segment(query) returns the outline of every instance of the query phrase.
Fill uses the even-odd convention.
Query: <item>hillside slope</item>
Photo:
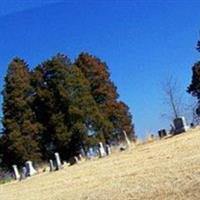
[[[0,199],[3,200],[87,200],[144,200],[148,199],[157,200],[169,199],[184,200],[200,200],[200,129],[196,129],[184,134],[172,138],[166,139],[143,145],[139,145],[124,152],[112,154],[110,157],[84,162],[71,167],[65,167],[63,170],[52,173],[47,172],[33,177],[21,182],[16,182],[0,185]]]

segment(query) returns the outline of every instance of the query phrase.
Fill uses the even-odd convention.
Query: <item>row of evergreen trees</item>
[[[58,151],[63,159],[67,159],[79,153],[81,149],[87,150],[90,145],[95,145],[99,141],[108,142],[122,138],[122,131],[125,130],[130,138],[134,139],[134,128],[132,122],[132,118],[127,105],[123,102],[118,100],[117,88],[110,79],[110,74],[107,65],[99,59],[86,53],[81,53],[73,64],[66,55],[59,54],[37,66],[34,70],[30,71],[27,64],[22,59],[18,58],[13,59],[8,68],[3,93],[4,100],[3,105],[3,136],[1,140],[2,163],[8,166],[14,163],[21,165],[27,160],[30,160],[39,162],[50,158],[55,151]]]

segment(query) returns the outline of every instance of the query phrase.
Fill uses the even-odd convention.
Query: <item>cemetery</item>
[[[50,159],[49,162],[49,166],[41,171],[45,172],[47,171],[51,172],[60,170],[64,168],[64,166],[68,166],[80,163],[80,161],[81,161],[93,158],[102,158],[108,156],[110,156],[112,152],[112,148],[118,149],[118,151],[122,151],[127,150],[131,145],[133,148],[133,142],[132,145],[126,133],[126,131],[123,131],[123,133],[124,141],[117,147],[113,147],[108,144],[103,144],[101,141],[98,145],[98,147],[95,154],[95,149],[91,149],[93,152],[91,157],[88,153],[88,157],[83,153],[78,156],[79,157],[75,156],[70,159],[68,163],[64,161],[61,161],[59,153],[57,152],[54,153],[54,160]],[[24,167],[20,170],[19,170],[17,165],[13,165],[12,168],[13,168],[12,177],[16,180],[20,181],[32,176],[36,175],[39,173],[34,167],[32,161],[26,161]],[[158,136],[157,138],[161,139],[166,137],[167,138],[166,136],[174,136],[178,134],[186,132],[189,128],[184,117],[180,117],[173,120],[174,124],[173,133],[165,130],[166,129],[162,129],[158,131]],[[157,139],[153,136],[155,135],[151,135],[151,141],[155,140]],[[145,142],[142,143],[145,144]],[[20,173],[21,170],[21,174]]]
[[[16,180],[0,185],[0,198],[3,200],[19,200],[32,199],[36,200],[65,199],[77,200],[88,199],[90,200],[95,199],[100,200],[105,199],[112,200],[116,199],[118,200],[132,198],[137,200],[148,199],[165,199],[166,195],[171,195],[176,199],[192,199],[193,195],[199,195],[199,182],[195,182],[199,176],[198,171],[194,172],[189,169],[192,167],[194,168],[199,167],[200,155],[199,157],[200,133],[200,127],[189,129],[186,133],[176,135],[168,139],[158,139],[151,143],[137,144],[130,142],[124,141],[121,147],[128,147],[122,152],[119,151],[120,146],[116,149],[111,147],[111,149],[106,145],[99,144],[99,154],[89,160],[74,158],[75,161],[73,166],[60,160],[59,153],[55,153],[54,160],[50,160],[46,172],[36,172],[34,165],[31,161],[27,161],[25,165],[27,176],[20,181],[21,175],[17,166],[13,166],[13,170]],[[153,188],[161,192],[155,194]],[[143,188],[142,192],[138,191],[138,187]],[[186,178],[190,178],[190,182],[185,182]],[[183,193],[186,188],[188,189],[188,193]],[[16,197],[15,191],[20,191]],[[172,194],[172,186],[174,191]],[[170,161],[173,157],[173,162]]]
[[[60,158],[60,156],[58,152],[54,153],[55,158],[54,160],[50,159],[49,161],[49,165],[47,168],[49,170],[43,169],[42,172],[50,171],[49,172],[57,171],[60,170],[64,168],[64,166],[68,166],[76,164],[79,164],[81,161],[93,158],[94,159],[95,157],[102,158],[108,156],[110,156],[112,153],[112,147],[108,144],[103,145],[103,144],[101,141],[98,145],[98,149],[95,155],[95,152],[91,158],[90,156],[86,157],[83,155],[79,154],[79,157],[75,156],[70,159],[68,163],[64,161],[62,162]],[[13,168],[12,177],[16,180],[20,181],[32,176],[39,174],[39,173],[34,167],[32,161],[26,161],[25,165],[23,168],[22,166],[21,175],[17,165],[13,165],[12,168]],[[123,132],[124,136],[124,140],[123,145],[125,145],[125,148],[128,148],[131,144],[129,140],[125,131]]]
[[[194,54],[193,49],[200,53],[199,9],[200,3],[194,0],[188,1],[137,0],[133,1],[113,0],[108,1],[76,0],[1,0],[0,5],[1,44],[0,53],[0,117],[0,200],[200,200],[200,65],[199,54]]]

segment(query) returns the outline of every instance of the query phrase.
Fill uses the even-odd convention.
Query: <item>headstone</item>
[[[14,171],[15,180],[19,180],[20,179],[20,175],[18,170],[17,165],[14,165],[12,166]]]
[[[80,153],[82,157],[86,157],[86,153],[84,149],[82,148],[81,147]]]
[[[177,117],[179,118],[175,118],[174,120],[175,134],[180,134],[178,133],[186,132],[187,131],[189,127],[187,126],[186,121],[184,117]]]
[[[81,161],[83,160],[83,158],[82,154],[78,154],[78,160]]]
[[[49,162],[50,172],[54,171],[54,167],[53,160],[49,160]]]
[[[27,170],[25,166],[23,168],[22,166],[22,171],[20,179],[21,180],[25,179],[27,176]]]
[[[98,146],[99,157],[103,157],[106,156],[106,153],[102,143],[101,141]]]
[[[158,131],[158,134],[160,138],[162,138],[168,135],[167,134],[167,133],[165,129],[162,129]]]
[[[111,148],[109,144],[106,144],[105,148],[106,150],[106,154],[109,156],[111,153]]]
[[[75,156],[71,158],[70,159],[69,161],[70,165],[78,164],[79,161],[77,156]]]
[[[79,161],[78,157],[76,156],[74,156],[75,163],[76,165]]]
[[[86,159],[92,159],[97,156],[99,155],[99,143],[97,146],[93,147],[89,147],[86,154]]]
[[[127,147],[131,146],[130,145],[130,141],[127,135],[126,131],[123,131],[124,137]]]
[[[59,153],[56,152],[54,155],[55,155],[56,163],[56,170],[58,170],[62,168],[61,160],[60,159]]]
[[[66,161],[63,161],[63,166],[68,166],[70,164]]]
[[[25,165],[27,172],[27,176],[31,176],[37,173],[37,172],[34,168],[32,162],[33,161],[26,161]]]

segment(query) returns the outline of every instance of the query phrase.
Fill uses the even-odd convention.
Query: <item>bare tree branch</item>
[[[168,77],[170,78],[165,79],[162,83],[162,87],[164,99],[164,103],[169,107],[169,113],[162,114],[162,116],[167,116],[167,117],[172,119],[176,118],[180,116],[182,112],[182,110],[181,108],[183,107],[182,98],[183,95],[182,95],[177,83],[177,80],[172,76]]]

